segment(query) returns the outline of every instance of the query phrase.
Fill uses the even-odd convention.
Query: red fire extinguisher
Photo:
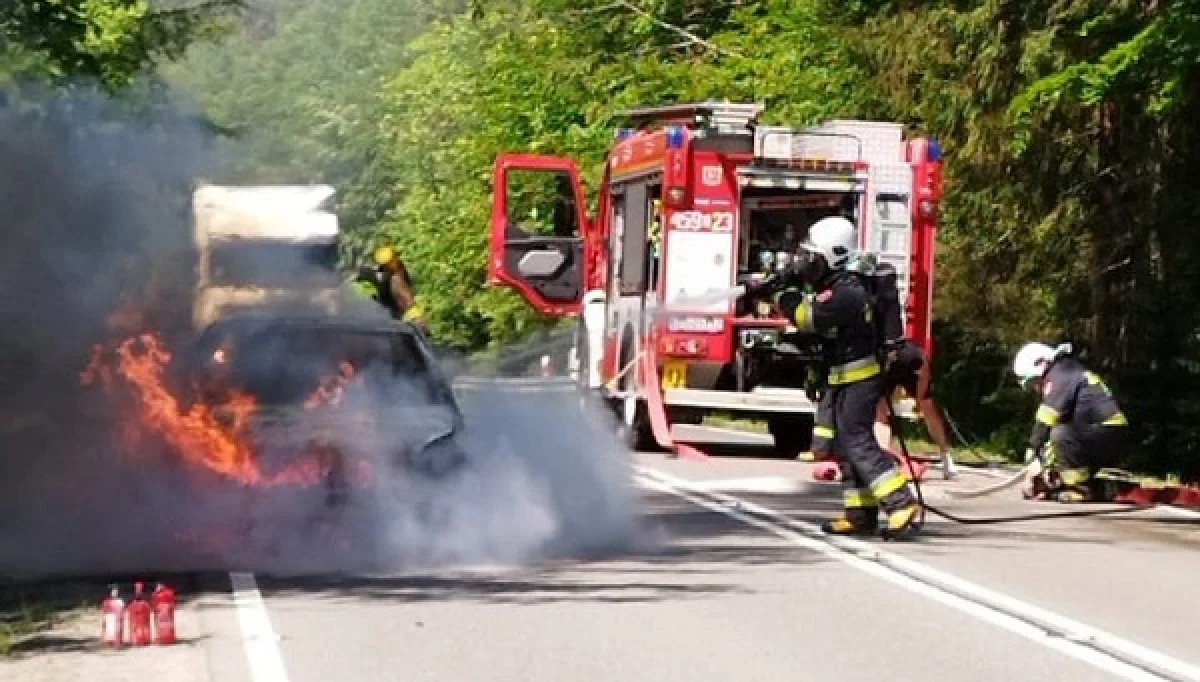
[[[125,613],[125,605],[120,596],[118,587],[112,585],[109,595],[102,601],[102,640],[105,645],[120,647],[123,642],[123,621]]]
[[[144,584],[139,582],[135,584],[134,594],[130,601],[127,611],[129,615],[129,642],[136,646],[151,644],[151,619],[152,611],[151,606],[144,593]]]
[[[175,619],[176,598],[174,591],[168,586],[158,582],[152,596],[155,630],[155,640],[157,644],[172,644],[176,642]]]

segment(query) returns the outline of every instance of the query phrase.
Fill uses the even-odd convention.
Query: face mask
[[[806,280],[814,283],[819,282],[826,276],[828,269],[824,257],[819,254],[803,251],[798,258],[796,265],[797,269]]]

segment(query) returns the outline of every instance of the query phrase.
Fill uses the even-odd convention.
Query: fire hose
[[[890,395],[887,402],[892,429],[900,445],[902,454],[912,480],[918,501],[921,506],[921,515],[918,525],[924,525],[926,511],[953,522],[966,525],[980,525],[1010,523],[1065,518],[1072,518],[1128,514],[1155,508],[1156,504],[1144,504],[1118,508],[1025,514],[1005,517],[962,517],[940,509],[927,503],[923,495],[919,478],[915,472],[906,442],[900,430],[898,421]],[[1028,465],[1019,472],[1019,476],[1024,476],[1028,469]]]
[[[921,507],[919,524],[924,525],[926,511],[953,522],[966,525],[981,525],[1011,523],[1064,518],[1075,518],[1135,513],[1156,507],[1156,504],[1143,504],[1120,508],[1026,514],[1003,517],[962,517],[928,504],[923,495],[919,478],[913,466],[913,461],[902,433],[890,394],[886,398],[892,430],[900,444],[903,457]],[[740,297],[747,289],[743,286],[737,286],[725,292],[718,292],[689,302],[724,300]],[[668,432],[658,433],[662,425],[656,424],[656,437],[666,449],[677,449],[681,445],[673,442]],[[648,376],[657,384],[657,375],[653,355],[645,355]],[[1012,485],[1015,480],[1025,476],[1028,471],[1026,466],[1011,479],[992,487],[999,489]],[[636,356],[627,368],[622,370],[622,375],[638,362]],[[960,439],[964,440],[956,425],[951,422],[952,427]],[[661,404],[653,404],[651,408],[663,409]],[[663,314],[669,311],[668,307],[658,313]],[[652,416],[657,409],[651,409]],[[663,418],[660,411],[658,419]]]

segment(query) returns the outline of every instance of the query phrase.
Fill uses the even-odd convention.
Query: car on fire
[[[217,407],[230,428],[249,437],[264,478],[326,486],[328,505],[343,503],[354,486],[356,473],[384,470],[400,475],[438,478],[453,475],[467,460],[459,439],[465,422],[450,385],[423,330],[402,321],[342,316],[265,314],[260,312],[235,314],[213,321],[191,344],[182,367],[183,380],[193,388],[193,398]],[[389,477],[367,474],[364,478],[372,486]],[[230,395],[242,396],[242,401],[230,401]]]

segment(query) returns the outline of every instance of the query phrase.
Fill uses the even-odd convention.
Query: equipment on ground
[[[513,287],[544,315],[579,315],[570,370],[583,390],[600,394],[618,413],[630,446],[679,449],[670,432],[671,423],[697,423],[714,410],[765,419],[781,456],[792,457],[809,449],[816,403],[806,385],[818,358],[763,298],[729,293],[796,264],[814,225],[857,227],[857,249],[871,251],[895,268],[904,308],[906,333],[932,357],[931,330],[934,243],[941,190],[941,150],[935,140],[905,137],[902,123],[835,119],[811,128],[764,125],[758,121],[763,105],[703,102],[641,109],[624,114],[631,127],[620,129],[606,159],[595,215],[589,216],[577,164],[569,158],[521,153],[502,153],[495,161],[489,280]]]
[[[124,631],[125,605],[118,587],[114,585],[110,589],[108,596],[102,602],[102,624],[101,635],[102,641],[106,646],[119,647],[125,642],[123,637]]]
[[[151,598],[153,608],[155,639],[156,644],[165,645],[174,644],[176,640],[175,618],[176,602],[175,592],[168,586],[162,583],[157,583]]]
[[[947,496],[958,498],[975,498],[993,494],[997,492],[1011,488],[1024,482],[1029,475],[1032,465],[1027,464],[1014,474],[1007,478],[998,482],[980,488],[969,490],[958,490],[950,489],[946,491]]]
[[[135,646],[145,646],[152,643],[152,609],[149,601],[144,591],[144,584],[138,581],[134,587],[134,591],[127,608],[129,623],[128,633],[129,643]]]
[[[905,461],[909,463],[911,480],[922,509],[920,524],[924,524],[925,514],[930,513],[950,521],[965,525],[988,525],[1068,518],[1090,517],[1129,514],[1154,508],[1159,503],[1133,498],[1127,500],[1132,503],[1129,507],[1077,510],[1079,511],[1026,514],[1004,517],[964,517],[953,514],[927,503],[924,497],[919,478],[912,469],[912,460],[909,455],[906,443],[901,433],[896,430],[897,439],[900,444]],[[898,417],[889,400],[889,410],[895,428]],[[1030,468],[1026,467],[1019,472],[1021,481]]]

